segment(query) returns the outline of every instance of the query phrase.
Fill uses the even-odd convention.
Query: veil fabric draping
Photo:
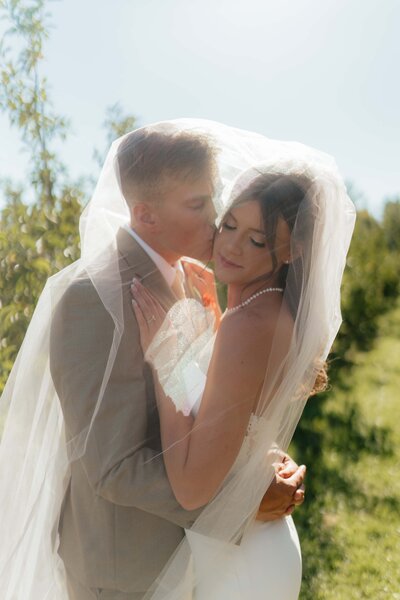
[[[97,424],[104,417],[111,385],[117,398],[120,380],[114,380],[117,357],[124,351],[124,341],[134,320],[127,312],[125,298],[130,289],[124,276],[118,239],[121,226],[129,220],[129,212],[121,191],[116,156],[123,137],[112,144],[91,200],[83,212],[80,223],[81,259],[49,279],[41,296],[1,399],[0,420],[4,425],[0,449],[0,595],[5,600],[68,599],[65,569],[58,553],[60,543],[58,530],[63,511],[63,500],[71,482],[71,473],[81,464],[93,490],[110,502],[113,497],[107,483],[114,475],[115,465],[122,460],[115,450],[120,433],[139,426],[122,416],[117,427],[113,427],[113,414],[109,416],[110,428],[100,450],[94,436]],[[255,413],[258,425],[243,462],[236,464],[211,502],[184,524],[187,534],[172,553],[162,573],[146,584],[146,599],[182,600],[190,598],[203,580],[217,575],[232,546],[239,542],[273,476],[274,448],[287,449],[321,365],[326,359],[341,322],[340,305],[340,285],[355,218],[355,212],[335,163],[330,156],[298,143],[272,141],[258,134],[199,119],[181,119],[150,125],[151,129],[169,134],[184,131],[209,137],[217,149],[218,184],[216,188],[215,204],[220,219],[228,205],[263,172],[307,178],[308,187],[291,236],[294,251],[298,256],[289,267],[284,295],[289,305],[293,295],[297,297],[293,338],[288,353],[267,365],[263,387]],[[51,354],[54,334],[52,324],[66,295],[78,287],[80,291],[74,298],[75,327],[85,327],[86,315],[79,312],[94,291],[101,302],[108,345],[99,358],[93,351],[93,365],[101,375],[90,393],[91,402],[83,410],[78,398],[80,389],[85,389],[91,362],[82,360],[84,350],[76,340],[76,348],[67,344],[58,351],[67,371],[61,384],[56,384]],[[161,448],[147,446],[148,433],[144,423],[142,437],[127,453],[126,470],[140,468],[143,478],[134,482],[134,494],[117,502],[161,515],[157,502],[147,507],[144,499],[149,487],[159,488],[158,502],[168,495],[160,481],[164,477]],[[193,568],[192,551],[188,539],[195,543],[196,535],[209,541],[207,560]],[[184,312],[177,317],[184,330],[196,318],[190,308],[190,302],[181,301],[178,309]],[[137,556],[143,560],[148,549],[142,540],[134,540]],[[70,405],[66,410],[62,392],[72,380],[74,393],[67,397]],[[178,353],[172,360],[171,371],[177,366],[182,355]],[[189,338],[188,348],[197,338],[198,322],[195,331]],[[130,266],[129,274],[141,269],[140,263]],[[114,411],[123,410],[125,405],[115,402]],[[151,469],[153,480],[146,479],[146,468]],[[199,331],[211,331],[206,317],[207,324]],[[96,336],[103,332],[91,332],[96,347]],[[297,240],[303,240],[299,254]],[[104,459],[106,468],[97,463]]]

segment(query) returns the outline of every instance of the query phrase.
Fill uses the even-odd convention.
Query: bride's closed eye
[[[253,245],[259,248],[265,248],[266,246],[267,245],[263,242],[259,242],[255,240],[252,238],[250,238],[251,241]]]
[[[231,231],[236,230],[237,227],[234,225],[226,221],[221,224],[221,228],[223,228],[226,230]],[[249,239],[254,246],[258,248],[265,248],[266,245],[265,242],[261,242],[254,239],[255,238],[250,237]]]

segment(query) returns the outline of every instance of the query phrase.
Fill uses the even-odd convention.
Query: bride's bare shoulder
[[[289,348],[293,330],[293,322],[289,310],[282,306],[269,304],[263,306],[252,307],[225,314],[221,321],[215,341],[213,357],[213,364],[218,364],[217,373],[229,373],[232,385],[249,386],[248,391],[256,392],[265,375],[266,364],[272,352],[280,355]]]
[[[244,342],[248,340],[254,344],[257,340],[264,342],[279,331],[279,335],[284,337],[292,335],[294,322],[290,309],[285,302],[270,302],[260,304],[230,313],[226,313],[221,321],[220,328],[221,337],[228,341],[238,337]]]

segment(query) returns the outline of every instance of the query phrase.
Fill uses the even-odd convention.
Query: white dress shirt
[[[128,223],[123,225],[123,227],[137,242],[151,259],[159,270],[170,288],[173,285],[178,271],[184,276],[182,265],[179,261],[173,265],[170,264],[138,235],[136,231],[132,229]]]

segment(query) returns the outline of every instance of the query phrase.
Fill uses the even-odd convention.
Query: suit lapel
[[[133,278],[135,277],[139,279],[143,285],[149,289],[167,310],[177,299],[171,290],[158,268],[141,246],[127,231],[122,228],[118,231],[117,238],[117,243],[120,259],[120,270],[122,283],[124,288],[126,287],[128,291]]]

